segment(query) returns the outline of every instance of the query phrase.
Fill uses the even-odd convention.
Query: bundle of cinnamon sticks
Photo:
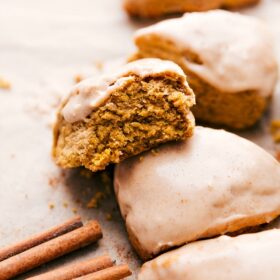
[[[0,280],[6,280],[12,278],[64,255],[98,241],[102,236],[102,231],[98,221],[91,221],[84,225],[81,220],[81,217],[77,216],[66,222],[60,225],[50,229],[42,233],[38,234],[16,244],[0,249]],[[131,272],[127,264],[121,265],[116,265],[108,255],[98,257],[85,261],[60,268],[34,277],[28,278],[28,280],[68,280],[72,279],[83,280],[115,280],[122,279],[130,275]]]

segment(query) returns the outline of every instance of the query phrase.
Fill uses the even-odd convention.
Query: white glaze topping
[[[116,72],[110,73],[100,77],[87,79],[76,85],[71,92],[62,110],[62,114],[65,120],[71,123],[82,120],[86,117],[96,108],[102,104],[108,99],[112,91],[123,86],[128,81],[132,79],[132,76],[138,76],[142,78],[164,74],[170,75],[182,80],[183,83],[187,84],[185,74],[181,68],[173,62],[159,59],[143,59],[126,64]]]
[[[271,230],[258,233],[241,235],[234,238],[224,236],[213,239],[202,241],[192,243],[181,248],[162,255],[155,259],[144,264],[138,276],[138,280],[181,280],[185,279],[202,280],[269,280],[280,279],[280,268],[279,264],[280,254],[280,230]]]
[[[151,254],[157,254],[165,246],[177,246],[200,237],[207,231],[225,225],[235,224],[240,218],[244,219],[280,210],[280,165],[270,154],[251,142],[226,131],[200,127],[196,127],[194,136],[184,142],[162,145],[157,155],[148,152],[125,161],[117,165],[115,173],[115,190],[122,214],[128,226],[139,241],[141,247]],[[268,216],[267,222],[272,219]]]
[[[166,20],[146,28],[141,29],[137,32],[135,37],[136,41],[142,37],[153,34],[172,41],[182,52],[189,50],[198,55],[203,64],[197,64],[185,58],[184,63],[187,69],[188,69],[220,90],[227,92],[235,92],[247,90],[255,90],[259,91],[261,95],[266,96],[272,94],[277,78],[277,63],[273,47],[273,40],[265,24],[260,20],[255,18],[221,10],[216,10],[202,13],[187,13],[182,18]]]

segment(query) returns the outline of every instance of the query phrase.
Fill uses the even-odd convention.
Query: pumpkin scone
[[[271,280],[280,279],[280,268],[279,264],[280,254],[280,229],[276,229],[253,234],[245,234],[234,238],[226,236],[192,243],[180,248],[164,254],[153,260],[144,264],[138,276],[138,280],[180,280],[185,279],[206,280]]]
[[[228,9],[236,9],[252,5],[259,3],[262,0],[223,0],[222,3],[221,7]]]
[[[177,13],[181,13],[199,11],[203,11],[220,8],[235,9],[254,4],[258,3],[261,0],[123,0],[123,5],[128,14],[132,16],[147,18],[153,18],[167,15]]]
[[[169,141],[185,139],[193,134],[194,120],[189,108],[195,103],[193,91],[189,87],[184,73],[181,68],[172,62],[158,59],[143,59],[126,65],[114,73],[94,79],[88,79],[75,86],[71,93],[62,104],[59,110],[54,130],[53,155],[56,163],[63,168],[69,168],[83,166],[93,171],[101,170],[111,163],[117,163],[124,159]]]
[[[132,59],[147,57],[155,57],[172,60],[182,67],[187,75],[190,86],[196,94],[196,105],[192,110],[197,120],[211,125],[233,129],[244,129],[254,125],[261,117],[267,108],[275,87],[277,79],[277,61],[274,51],[272,38],[263,22],[255,18],[221,10],[205,12],[185,14],[182,18],[166,20],[146,28],[141,29],[135,33],[135,43],[138,48],[138,52]]]
[[[194,0],[124,0],[124,9],[132,16],[148,18],[158,17],[170,14],[179,13],[189,12],[194,11],[204,11],[221,7],[221,0],[198,0],[200,1]]]
[[[116,166],[114,182],[115,191],[131,242],[141,258],[145,260],[151,258],[168,249],[199,239],[236,231],[268,222],[280,215],[280,165],[275,158],[253,143],[234,134],[222,130],[200,127],[196,127],[193,137],[181,142],[165,144],[157,149],[126,160]]]

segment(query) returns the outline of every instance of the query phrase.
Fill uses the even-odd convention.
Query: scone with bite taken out
[[[186,13],[182,18],[166,20],[146,28],[141,29],[135,33],[135,43],[138,49],[137,53],[132,59],[148,57],[155,57],[172,60],[182,67],[187,75],[190,86],[194,91],[196,96],[196,105],[192,110],[197,120],[203,123],[235,130],[245,129],[254,125],[262,116],[269,104],[277,81],[277,61],[274,51],[272,38],[264,23],[258,19],[230,12],[218,10],[200,13]]]
[[[268,153],[253,143],[234,134],[220,130],[201,127],[196,127],[193,137],[181,142],[164,144],[154,152],[150,151],[135,157],[126,160],[116,166],[114,182],[116,195],[127,229],[131,242],[141,258],[145,260],[151,258],[168,249],[179,246],[198,239],[210,237],[266,223],[280,215],[280,164]]]
[[[192,243],[180,248],[164,254],[153,260],[144,264],[138,276],[137,280],[181,280],[185,279],[206,280],[271,280],[280,279],[280,268],[279,264],[280,254],[280,230],[276,229],[253,234],[245,234],[234,238],[226,236]]]
[[[54,130],[53,155],[56,163],[63,168],[69,168],[83,166],[93,171],[103,170],[108,164],[117,163],[126,158],[157,146],[162,143],[185,139],[192,135],[194,124],[194,119],[190,110],[195,101],[193,92],[188,85],[185,74],[179,66],[172,62],[158,59],[143,59],[123,66],[116,72],[94,79],[85,80],[75,86],[71,93],[63,102],[59,110]]]
[[[172,14],[199,11],[203,11],[220,8],[233,9],[241,8],[242,7],[255,4],[259,2],[259,0],[124,0],[124,8],[129,15],[138,17],[149,18],[153,18]]]

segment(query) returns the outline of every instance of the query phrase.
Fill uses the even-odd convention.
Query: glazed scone
[[[148,18],[151,18],[163,16],[176,13],[181,13],[199,11],[203,11],[220,8],[235,9],[243,7],[248,5],[252,5],[257,3],[261,0],[123,0],[124,4],[124,9],[132,16]]]
[[[208,240],[195,242],[173,251],[166,253],[155,259],[144,264],[138,276],[138,280],[182,280],[184,279],[197,280],[271,280],[280,279],[280,268],[279,264],[280,254],[280,230],[275,229],[258,233],[241,235],[233,238],[225,236]]]
[[[229,9],[236,9],[251,5],[257,4],[261,0],[223,0],[222,7]]]
[[[220,8],[222,0],[198,0],[200,1],[194,0],[124,0],[124,9],[132,16],[151,18],[152,17],[157,17],[165,15],[177,13],[181,13],[195,11],[207,11],[205,10]]]
[[[69,96],[62,104],[59,110],[54,130],[53,155],[56,163],[63,168],[69,168],[83,166],[93,171],[101,170],[111,163],[117,163],[124,159],[169,141],[185,139],[191,135],[194,127],[194,120],[189,108],[195,103],[193,91],[189,87],[184,73],[181,68],[172,62],[158,59],[143,59],[126,65],[115,73],[95,79],[88,79],[75,86]]]
[[[126,225],[131,242],[142,259],[146,260],[170,248],[203,238],[236,231],[240,229],[269,222],[280,214],[280,164],[268,153],[253,143],[234,134],[220,130],[201,127],[196,127],[193,137],[181,142],[167,144],[162,146],[155,152],[150,151],[135,157],[126,160],[116,166],[114,182],[115,190],[120,209]]]
[[[277,61],[273,47],[273,41],[269,32],[263,22],[255,18],[221,10],[209,11],[210,12],[185,14],[182,18],[167,20],[137,31],[135,35],[135,42],[138,48],[138,53],[132,59],[147,57],[155,57],[172,60],[182,67],[187,75],[190,86],[196,94],[196,106],[192,109],[197,120],[211,125],[233,129],[242,129],[252,126],[261,118],[269,103],[277,81]]]

